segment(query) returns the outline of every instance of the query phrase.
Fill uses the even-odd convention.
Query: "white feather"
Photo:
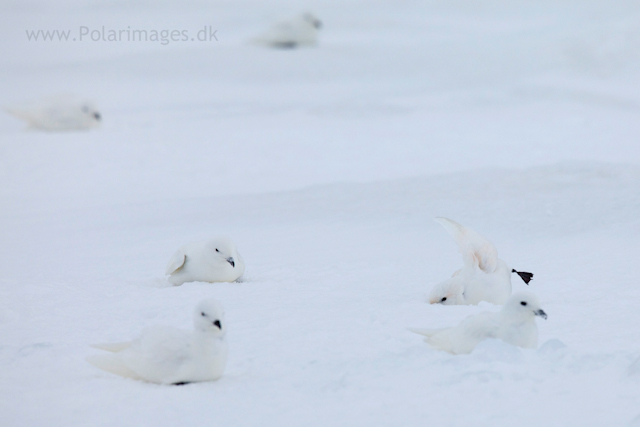
[[[458,245],[459,249],[462,254],[465,267],[476,267],[489,274],[494,272],[498,264],[498,257],[497,250],[493,244],[473,230],[465,227],[454,221],[443,217],[439,217],[434,220],[439,223],[454,239]]]
[[[171,258],[167,266],[165,271],[165,275],[170,275],[175,272],[183,266],[186,260],[186,256],[181,249],[178,249]]]
[[[86,358],[86,361],[96,367],[102,370],[122,377],[134,379],[143,379],[135,373],[135,372],[128,368],[124,361],[120,358],[113,354],[101,354],[97,355],[91,355]]]

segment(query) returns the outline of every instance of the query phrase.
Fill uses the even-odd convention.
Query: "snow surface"
[[[60,93],[72,93],[95,100],[104,116],[103,127],[90,132],[44,133],[29,131],[10,115],[0,114],[0,424],[4,426],[146,425],[293,426],[613,426],[640,425],[640,373],[630,368],[640,355],[640,289],[637,278],[640,225],[640,5],[637,1],[553,0],[357,1],[153,1],[5,0],[0,11],[0,104],[7,106]],[[454,242],[431,218],[444,215],[476,230],[495,244],[501,258],[517,269],[536,273],[528,289],[536,293],[550,318],[538,322],[541,346],[536,350],[521,350],[497,341],[485,341],[470,355],[454,356],[431,349],[405,327],[444,327],[494,305],[433,307],[423,301],[430,288],[462,264]],[[172,388],[127,380],[101,372],[84,361],[92,343],[126,340],[155,322],[189,328],[192,306],[205,297],[216,297],[225,305],[230,349],[228,369],[219,381]],[[248,266],[242,283],[169,286],[161,273],[176,246],[222,233],[233,237]],[[217,43],[27,42],[24,29],[71,29],[99,27],[196,30],[208,24],[218,29]],[[318,48],[286,51],[262,49],[246,42],[275,21],[305,10],[313,11],[324,23]],[[528,287],[514,276],[514,291]]]

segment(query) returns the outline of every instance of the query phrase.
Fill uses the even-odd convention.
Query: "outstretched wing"
[[[167,265],[165,272],[166,275],[170,275],[172,274],[184,266],[186,260],[186,256],[184,252],[179,248],[174,254]]]
[[[476,266],[486,273],[492,273],[497,268],[498,260],[497,250],[493,244],[474,231],[459,224],[452,220],[443,217],[439,217],[434,220],[444,227],[457,243],[462,254],[465,265]]]

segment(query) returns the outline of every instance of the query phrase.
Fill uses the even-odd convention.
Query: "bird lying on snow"
[[[513,295],[502,308],[499,313],[485,312],[470,316],[465,319],[458,325],[450,328],[434,329],[408,329],[411,331],[426,336],[425,341],[435,348],[454,354],[470,353],[480,342],[488,338],[496,338],[513,345],[525,348],[536,348],[538,341],[538,332],[535,317],[540,316],[546,319],[547,315],[540,307],[538,300],[532,293],[522,292]]]
[[[167,265],[165,274],[170,276],[168,280],[175,285],[180,285],[186,282],[200,281],[205,282],[232,282],[241,277],[245,269],[245,264],[232,241],[224,236],[208,240],[189,243],[179,248],[174,254]]]
[[[102,116],[93,104],[89,101],[83,100],[67,95],[48,98],[32,103],[5,109],[6,112],[15,117],[26,122],[30,128],[39,130],[50,131],[62,131],[87,130],[99,126],[101,122]]]
[[[228,348],[225,339],[225,326],[223,309],[215,299],[208,299],[199,303],[194,312],[194,331],[192,332],[165,326],[155,326],[144,329],[139,337],[128,342],[94,345],[94,347],[113,353],[88,356],[87,361],[100,369],[120,376],[162,384],[174,384],[178,385],[194,382],[215,380],[221,377],[226,364]]]
[[[450,233],[457,243],[462,254],[464,264],[462,268],[454,273],[451,278],[436,285],[432,290],[428,298],[431,304],[439,303],[447,305],[475,305],[481,301],[485,301],[496,304],[504,304],[512,293],[511,273],[517,273],[527,285],[533,277],[533,273],[520,272],[510,268],[504,261],[498,258],[497,250],[493,244],[474,231],[446,218],[435,218],[436,222],[440,224]]]
[[[270,29],[254,39],[255,43],[275,48],[286,49],[291,49],[303,46],[312,46],[317,44],[318,31],[322,26],[321,21],[309,12],[285,21],[279,22]]]

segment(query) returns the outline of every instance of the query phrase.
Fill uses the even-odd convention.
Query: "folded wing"
[[[454,354],[460,354],[471,353],[478,343],[487,338],[495,337],[498,329],[498,325],[495,313],[488,313],[484,312],[468,317],[456,326],[450,328],[436,329],[409,329],[412,331],[422,335],[426,336],[425,341],[434,348]]]
[[[174,254],[167,265],[165,272],[166,275],[170,275],[178,270],[183,267],[186,261],[186,254],[179,248]]]

